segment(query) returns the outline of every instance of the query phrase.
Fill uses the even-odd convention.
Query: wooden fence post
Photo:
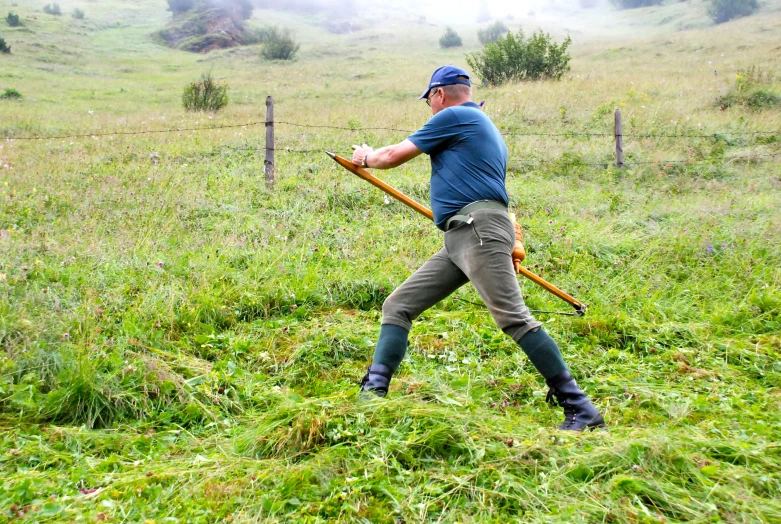
[[[273,100],[271,96],[267,96],[266,103],[266,119],[265,123],[266,133],[266,143],[264,169],[266,185],[270,188],[274,186],[274,152],[275,148],[274,137],[274,125],[273,104]]]
[[[615,110],[615,130],[614,132],[616,144],[616,165],[618,168],[622,168],[624,163],[623,146],[622,126],[621,113],[620,109]]]

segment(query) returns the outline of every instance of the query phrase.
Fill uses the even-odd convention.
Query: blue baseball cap
[[[446,65],[439,68],[433,73],[428,87],[419,98],[419,100],[427,98],[429,93],[432,88],[441,86],[459,84],[471,86],[468,73],[463,69],[450,65]],[[466,80],[459,78],[460,77],[466,77]]]

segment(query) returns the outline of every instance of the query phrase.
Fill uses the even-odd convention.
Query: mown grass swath
[[[420,317],[412,331],[410,352],[386,401],[356,404],[357,383],[372,353],[385,296],[441,245],[441,236],[429,222],[338,167],[321,150],[349,153],[351,143],[384,144],[402,139],[428,119],[427,107],[416,99],[434,68],[479,50],[477,26],[455,27],[464,37],[462,49],[441,50],[437,41],[445,29],[383,9],[352,34],[334,35],[314,17],[259,8],[246,24],[290,26],[300,44],[296,61],[266,61],[255,47],[192,54],[165,48],[151,38],[171,17],[163,2],[86,3],[87,18],[44,16],[23,5],[14,8],[26,25],[2,33],[14,52],[3,56],[0,89],[25,94],[0,103],[0,254],[0,520],[23,522],[119,521],[240,522],[773,522],[781,520],[781,449],[778,444],[781,333],[780,163],[778,105],[751,106],[743,93],[779,91],[775,38],[781,27],[776,1],[749,17],[715,26],[698,4],[680,3],[610,14],[589,10],[564,21],[585,33],[573,36],[571,69],[558,80],[476,87],[475,97],[505,134],[510,158],[507,182],[513,208],[526,233],[527,267],[589,305],[585,318],[539,315],[565,353],[580,383],[605,411],[611,431],[574,436],[553,431],[560,414],[544,404],[545,390],[527,360],[499,330],[469,286]],[[230,83],[231,103],[220,111],[185,112],[182,87],[206,71]],[[221,127],[263,121],[266,96],[274,96],[278,120],[314,127],[276,126],[276,186],[270,191],[263,182],[264,126]],[[425,204],[430,166],[421,158],[400,169],[375,174]],[[614,168],[614,109],[623,110],[626,169]],[[558,300],[532,284],[523,284],[527,303],[534,309],[557,310]],[[603,39],[624,30],[615,20],[633,21],[654,35]],[[752,64],[761,83],[737,88]],[[13,137],[76,135],[81,138],[17,140]],[[731,92],[742,97],[728,107],[720,101]]]

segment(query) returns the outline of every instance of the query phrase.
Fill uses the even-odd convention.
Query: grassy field
[[[499,331],[469,285],[424,315],[412,330],[410,351],[385,401],[356,404],[357,384],[373,353],[384,298],[442,244],[433,225],[340,168],[322,153],[277,152],[276,185],[263,184],[263,125],[205,128],[263,121],[267,94],[276,100],[278,149],[348,151],[354,142],[381,145],[406,138],[405,132],[367,128],[416,129],[431,115],[418,97],[434,68],[448,62],[465,66],[464,53],[477,51],[476,26],[457,26],[466,47],[443,52],[436,43],[444,28],[388,8],[366,14],[361,32],[338,36],[323,30],[324,16],[256,11],[252,23],[290,25],[303,45],[293,63],[264,62],[257,46],[196,55],[165,49],[151,37],[169,18],[162,1],[67,3],[60,18],[44,15],[37,3],[0,1],[0,14],[19,12],[26,27],[0,29],[13,53],[0,56],[0,92],[15,87],[24,97],[0,105],[0,275],[0,522],[781,522],[781,156],[781,111],[717,103],[744,82],[746,70],[781,71],[781,3],[767,2],[758,15],[714,28],[696,1],[611,16],[571,16],[551,32],[573,31],[573,70],[560,81],[476,89],[475,97],[505,134],[511,154],[507,186],[526,235],[527,266],[589,305],[585,318],[540,314],[581,384],[604,412],[610,431],[573,435],[554,430],[562,414],[544,403],[546,387],[516,345]],[[185,114],[180,101],[183,85],[208,72],[229,83],[231,104],[220,114]],[[427,204],[429,162],[422,159],[378,176]],[[614,146],[610,135],[616,107],[623,111],[627,169],[612,168]],[[528,282],[523,291],[531,308],[566,311],[566,305]],[[198,129],[124,136],[127,131]],[[86,11],[85,21],[70,18],[74,6]],[[25,136],[88,136],[30,141]],[[779,93],[778,75],[763,88]]]

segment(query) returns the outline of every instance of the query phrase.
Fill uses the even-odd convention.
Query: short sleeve
[[[454,112],[448,108],[435,115],[421,128],[410,136],[409,139],[415,146],[423,152],[429,155],[435,154],[445,149],[453,143],[461,131],[458,119]]]

